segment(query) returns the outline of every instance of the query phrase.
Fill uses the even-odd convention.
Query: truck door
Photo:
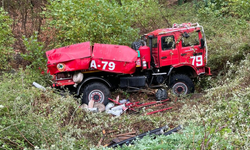
[[[202,36],[200,32],[199,31],[197,32],[192,32],[188,33],[184,32],[182,38],[181,42],[180,55],[180,62],[183,63],[188,63],[192,65],[197,67],[201,67],[205,65],[204,62],[204,57],[205,55],[203,51],[204,47],[203,49],[201,49],[200,40]]]
[[[179,62],[179,53],[175,42],[176,40],[174,35],[169,35],[165,36],[162,36],[160,40],[160,46],[161,48],[159,49],[160,59],[159,57],[160,61],[160,66],[168,66],[174,64],[178,64]]]

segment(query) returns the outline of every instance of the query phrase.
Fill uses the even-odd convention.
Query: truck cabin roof
[[[146,38],[150,35],[157,36],[166,34],[176,32],[184,33],[185,32],[189,32],[200,31],[200,27],[198,23],[193,24],[189,23],[185,23],[183,24],[177,25],[179,24],[174,24],[172,28],[168,28],[160,29],[155,30],[146,34],[144,34],[144,38],[145,36]]]

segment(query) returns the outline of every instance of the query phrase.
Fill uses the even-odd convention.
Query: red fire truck
[[[96,43],[91,46],[90,42],[85,42],[51,50],[46,52],[48,60],[47,64],[48,70],[53,77],[53,87],[59,87],[66,86],[77,95],[82,96],[82,102],[87,104],[92,99],[96,102],[106,104],[109,102],[110,92],[118,88],[130,90],[138,90],[142,88],[160,88],[165,86],[169,87],[174,94],[179,95],[193,93],[194,91],[194,86],[193,79],[194,79],[201,75],[211,75],[209,67],[206,67],[208,52],[204,29],[197,23],[185,23],[181,24],[174,24],[172,28],[158,29],[142,36],[141,41],[135,42],[132,44],[132,48],[122,45],[100,44]]]

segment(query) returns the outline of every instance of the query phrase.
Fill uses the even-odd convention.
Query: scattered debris
[[[106,135],[106,132],[103,128],[102,132],[102,136],[98,143],[97,147],[99,147],[104,139]]]
[[[90,100],[88,104],[88,108],[93,108],[94,104],[94,100],[92,100],[94,99]]]
[[[111,147],[113,148],[119,146],[123,146],[121,145],[127,144],[125,145],[133,144],[136,139],[140,139],[147,135],[169,135],[173,133],[173,132],[177,132],[182,129],[182,126],[180,125],[177,127],[173,129],[166,132],[165,132],[168,128],[167,124],[166,126],[165,126],[158,128],[155,129],[141,134],[127,139],[119,142],[114,142],[118,140],[113,140],[111,144],[107,147]]]
[[[168,97],[167,91],[165,89],[161,88],[160,90],[159,88],[155,94],[156,99],[159,101],[167,99]]]
[[[136,132],[130,132],[128,133],[127,133],[115,135],[117,137],[121,136],[125,136],[129,135],[136,134]]]
[[[110,102],[106,105],[105,111],[108,112],[113,106],[114,108],[114,103]]]
[[[133,137],[137,136],[136,135],[135,136],[136,132],[130,132],[128,133],[120,134],[113,136],[116,137],[116,138],[112,140],[114,143],[117,143],[130,138]]]
[[[119,102],[119,94],[116,98],[116,102]]]
[[[94,103],[93,107],[98,109],[99,112],[104,112],[105,111],[105,107],[104,104],[100,103]]]
[[[92,112],[101,112],[105,111],[105,106],[103,104],[99,103],[94,103],[90,102],[89,105],[85,104],[82,104],[80,107],[81,109]]]
[[[129,100],[127,99],[123,99],[119,101],[119,103],[124,104],[129,102]]]
[[[167,107],[169,108],[166,108],[154,111],[147,113],[147,115],[150,115],[155,113],[160,112],[167,110],[172,109],[172,107]]]
[[[128,109],[138,113],[138,111],[134,109],[140,109],[144,107],[155,107],[165,105],[166,102],[172,100],[169,98],[170,99],[166,99],[159,101],[154,101],[146,103],[132,102],[132,103],[128,100],[124,99],[122,102],[126,102],[122,104],[121,101],[118,100],[119,96],[117,96],[116,100],[114,100],[110,98],[108,99],[118,105],[120,105],[112,108],[112,107],[111,104],[107,105],[106,108],[106,112],[110,114],[117,115],[115,116],[120,116],[122,113]],[[147,115],[153,114],[159,112],[161,112],[167,110],[172,109],[172,107],[170,107],[162,109],[147,113]],[[111,110],[108,109],[110,109],[111,107]]]
[[[43,89],[41,90],[46,91],[46,88],[39,84],[35,82],[33,82],[33,84],[36,88]]]
[[[125,104],[123,104],[121,105],[110,108],[112,109],[107,111],[108,114],[112,114],[116,116],[120,116],[126,109]]]
[[[110,98],[108,98],[108,99],[116,104],[121,105],[121,103],[119,103],[119,100],[114,100]]]
[[[89,111],[97,113],[95,112],[98,112],[98,108],[88,108]]]
[[[140,108],[138,109],[145,107],[147,107],[145,109],[149,108],[152,107],[150,108],[163,105],[167,104],[165,103],[171,100],[170,98],[168,99],[163,100],[159,101],[155,101],[146,103],[139,104],[141,103],[136,103],[129,106],[135,108]]]

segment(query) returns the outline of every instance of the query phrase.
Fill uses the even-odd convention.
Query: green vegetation
[[[1,77],[0,85],[0,91],[2,94],[0,101],[0,114],[1,118],[0,123],[0,144],[2,149],[22,149],[26,147],[33,149],[37,148],[44,149],[87,149],[96,145],[101,137],[101,130],[117,129],[121,127],[120,132],[126,132],[132,130],[131,126],[134,124],[140,124],[140,127],[144,123],[154,126],[160,126],[165,124],[167,118],[161,120],[162,116],[151,118],[151,116],[147,116],[125,115],[119,118],[110,117],[107,113],[92,113],[84,111],[80,108],[75,99],[67,93],[63,97],[49,88],[47,88],[47,92],[43,92],[31,86],[31,82],[30,79],[34,78],[30,73],[28,68],[25,72],[21,70],[15,74],[6,74]],[[145,132],[145,129],[141,128],[141,132]]]
[[[14,39],[12,33],[11,27],[12,21],[5,11],[4,12],[3,8],[0,8],[0,62],[1,62],[0,66],[0,70],[5,70],[9,68],[9,64],[11,57],[11,53],[13,53],[12,47],[11,47],[14,42]]]
[[[47,92],[43,92],[31,86],[32,81],[36,81],[44,85],[48,82],[48,77],[34,71],[41,66],[43,70],[45,60],[43,52],[45,48],[36,35],[30,38],[25,38],[24,43],[29,53],[21,55],[32,64],[25,71],[21,69],[16,74],[2,74],[0,82],[0,91],[1,95],[0,104],[0,148],[5,149],[89,149],[106,149],[95,147],[102,136],[102,129],[108,130],[110,129],[119,130],[120,133],[131,132],[133,127],[138,127],[140,133],[168,124],[174,125],[182,124],[184,129],[177,133],[169,136],[159,136],[155,138],[148,136],[134,145],[117,149],[249,149],[249,140],[250,130],[249,126],[250,84],[250,28],[249,24],[250,16],[249,10],[250,6],[248,0],[209,0],[187,3],[177,6],[169,6],[162,2],[146,1],[108,1],[103,0],[93,1],[64,0],[51,2],[44,13],[48,18],[48,27],[55,30],[54,46],[64,46],[70,44],[87,41],[103,43],[128,44],[138,36],[138,31],[145,32],[159,28],[168,26],[173,23],[192,22],[199,22],[204,27],[208,43],[209,56],[207,65],[212,68],[214,76],[203,79],[198,84],[203,96],[191,98],[187,97],[172,101],[169,105],[181,105],[180,109],[150,116],[143,116],[126,114],[118,118],[112,117],[104,113],[93,113],[82,111],[79,107],[77,100],[67,94],[63,97],[48,87]],[[0,19],[2,26],[0,41],[1,45],[5,51],[0,51],[1,57],[7,65],[9,59],[5,57],[10,52],[13,41],[9,26],[11,21],[1,9]],[[123,93],[123,99],[134,95]]]
[[[85,41],[90,41],[94,43],[121,44],[130,45],[132,40],[136,39],[138,36],[139,30],[131,27],[132,24],[135,18],[133,17],[137,12],[136,8],[139,8],[140,1],[122,1],[122,5],[115,1],[103,0],[97,0],[99,1],[91,0],[92,1],[86,0],[65,0],[61,1],[55,0],[50,0],[50,5],[48,5],[48,10],[46,13],[48,18],[53,18],[53,20],[49,23],[50,27],[55,28],[57,37],[56,38],[56,46],[64,46],[72,44],[79,43]]]
[[[23,37],[23,41],[27,51],[29,51],[25,54],[21,54],[22,58],[23,56],[24,60],[26,60],[30,62],[32,63],[26,67],[31,68],[35,70],[44,70],[46,67],[46,63],[47,59],[46,59],[44,51],[44,47],[43,43],[38,41],[38,36],[36,31],[33,37],[32,35],[30,38]]]

